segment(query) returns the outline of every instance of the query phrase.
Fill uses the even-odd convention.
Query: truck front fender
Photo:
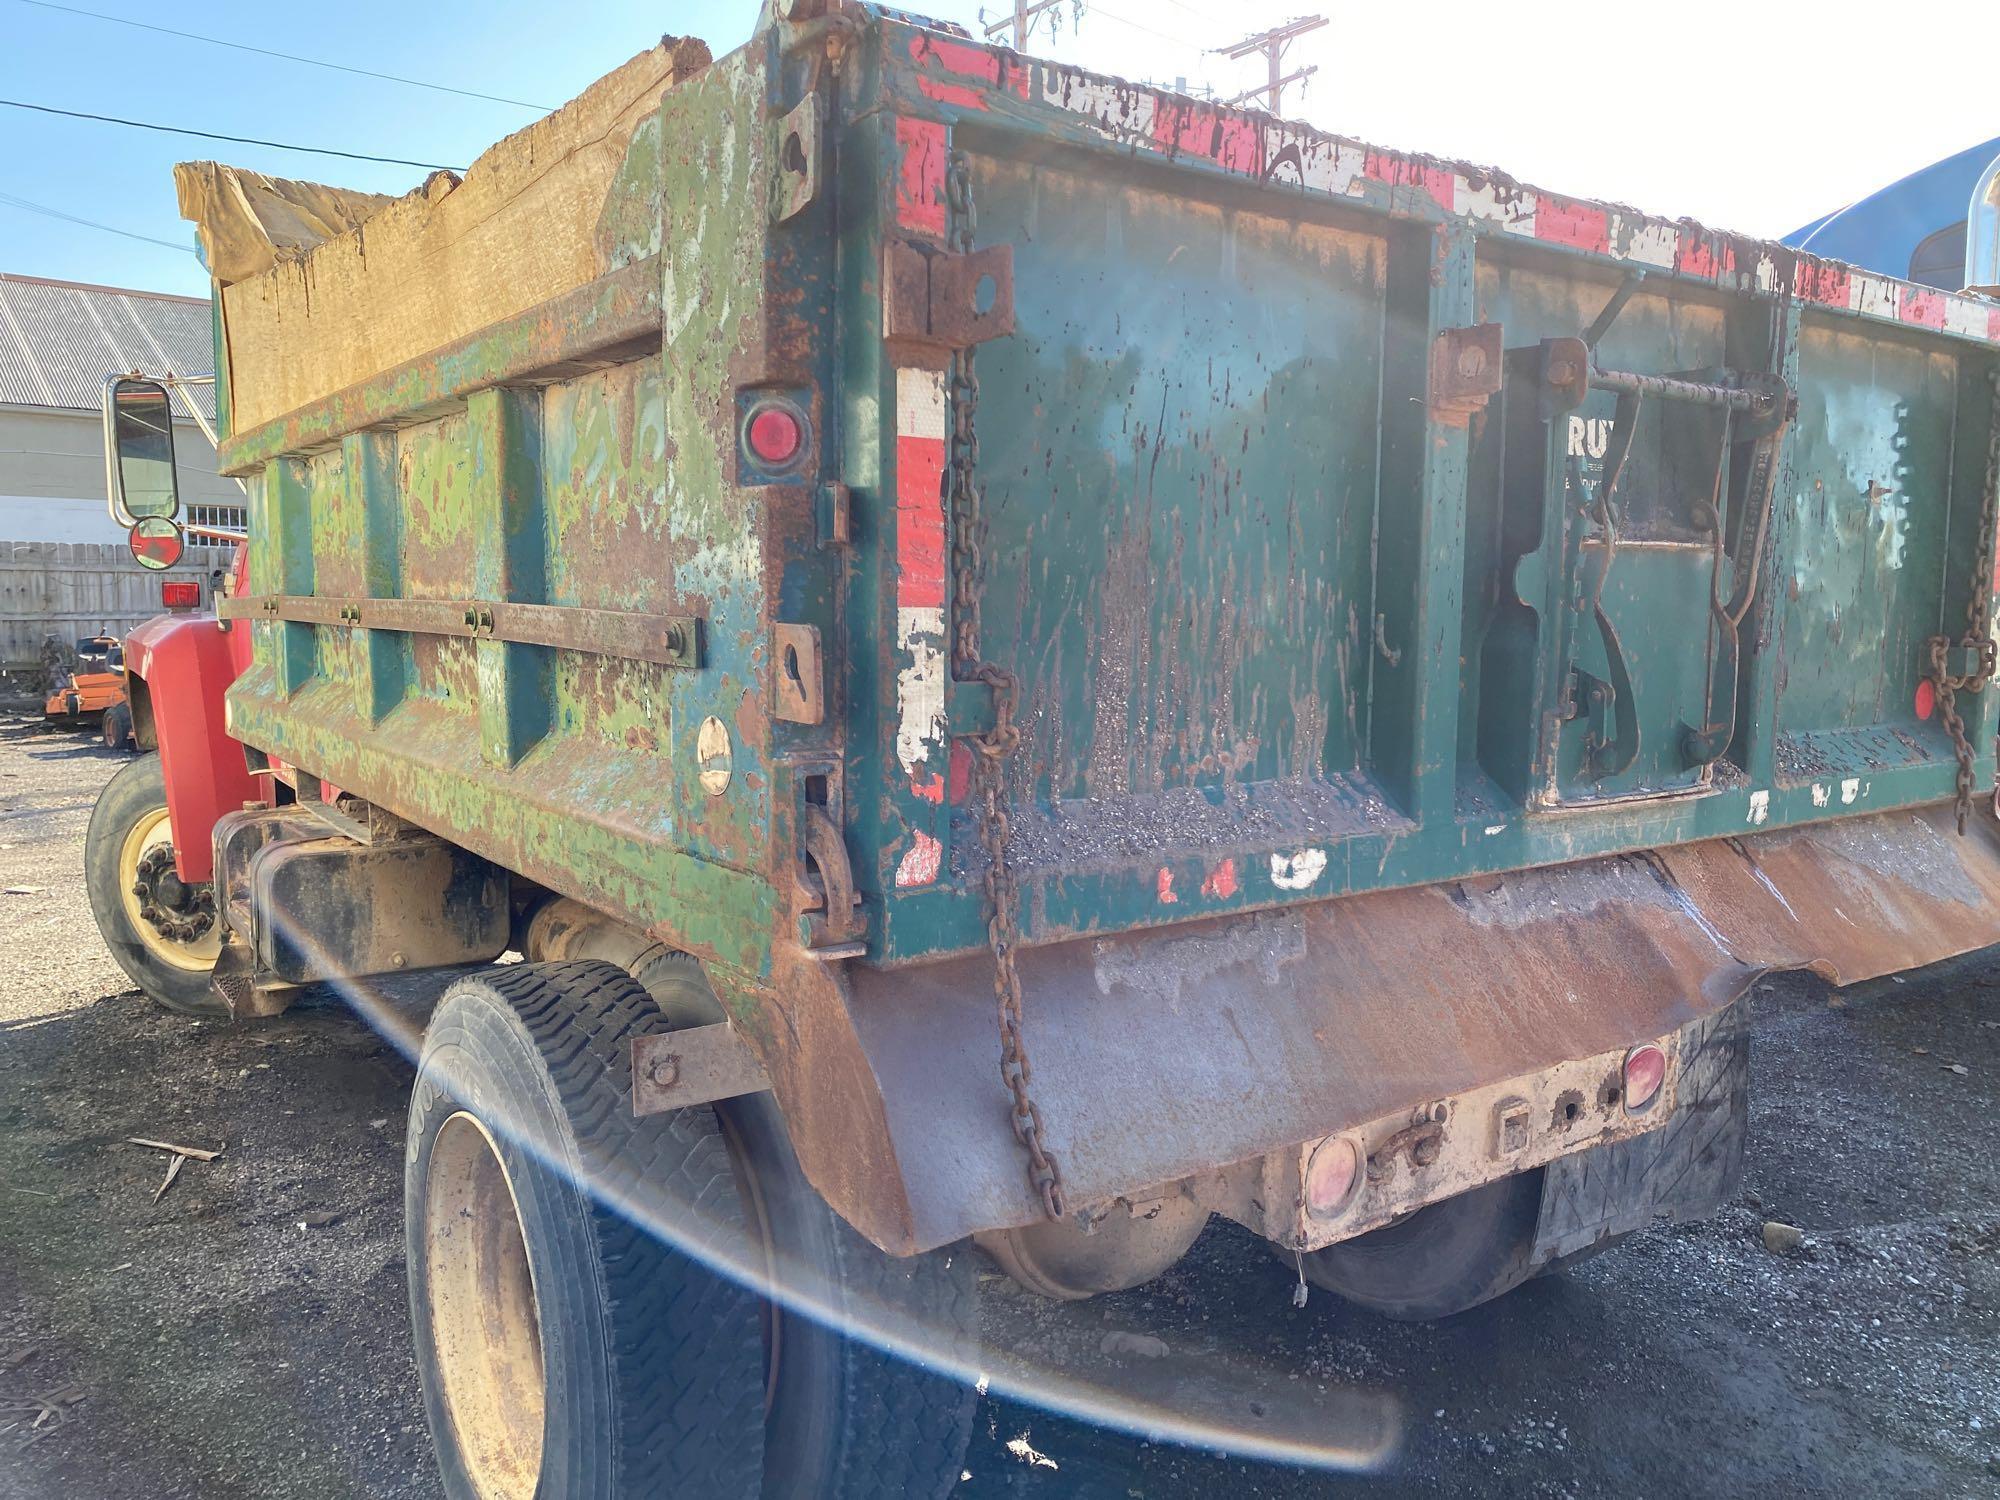
[[[125,641],[127,688],[135,739],[142,749],[156,749],[161,757],[178,874],[183,881],[205,885],[212,877],[212,830],[220,816],[262,796],[256,779],[250,773],[242,745],[227,734],[223,696],[239,670],[231,636],[246,626],[228,632],[214,616],[169,615],[152,619],[128,634]]]

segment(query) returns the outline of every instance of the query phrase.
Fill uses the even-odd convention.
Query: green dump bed
[[[845,7],[828,19],[767,23],[748,47],[679,79],[642,112],[592,217],[598,266],[563,294],[228,435],[223,466],[250,482],[256,665],[230,694],[233,732],[253,745],[700,955],[745,1016],[814,965],[874,973],[987,945],[981,736],[992,742],[1001,668],[1015,683],[1004,789],[1020,930],[1030,945],[1941,803],[1994,780],[1989,657],[2000,304],[1906,284],[1770,244],[1542,191],[1481,168],[1400,154]],[[354,329],[256,320],[242,285],[225,289],[225,364],[242,324],[280,358]]]

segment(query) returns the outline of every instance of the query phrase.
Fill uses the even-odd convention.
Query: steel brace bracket
[[[884,340],[944,350],[965,348],[1015,332],[1012,246],[1004,243],[962,252],[943,250],[919,240],[892,239],[887,246],[884,303]]]

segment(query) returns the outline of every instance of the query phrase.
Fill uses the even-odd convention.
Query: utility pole
[[[1225,57],[1238,60],[1261,52],[1266,57],[1268,68],[1268,81],[1227,101],[1232,106],[1263,97],[1267,109],[1274,114],[1281,113],[1283,91],[1288,84],[1305,79],[1317,71],[1316,66],[1310,66],[1283,73],[1283,57],[1291,42],[1300,36],[1328,25],[1328,19],[1321,14],[1296,19],[1226,48],[1216,49]]]
[[[1024,52],[1037,21],[1044,13],[1054,11],[1071,0],[1027,0],[1013,0],[1010,15],[1004,15],[1001,20],[986,25],[984,35],[989,39],[1003,31],[1012,31],[1008,43],[1014,50]],[[1056,17],[1050,16],[1051,26],[1056,26]],[[983,6],[979,17],[984,20]]]

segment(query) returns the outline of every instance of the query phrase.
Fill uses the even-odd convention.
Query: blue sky
[[[1335,23],[1297,44],[1291,62],[1321,69],[1285,111],[1364,140],[1494,163],[1534,183],[1774,236],[1934,159],[2000,133],[1990,45],[1968,40],[1991,20],[1978,0],[1944,0],[1886,26],[1841,20],[1839,6],[1741,0],[1722,11],[1613,7],[1596,0],[1511,5],[1485,0],[1402,0],[1397,5],[1313,0]],[[534,112],[212,47],[9,0],[0,0],[0,97],[225,132],[462,166]],[[599,3],[344,0],[332,5],[221,3],[141,6],[133,0],[73,0],[81,8],[554,106],[665,32],[700,35],[720,54],[745,39],[757,13],[753,0],[615,0]],[[192,244],[174,206],[173,161],[208,156],[263,170],[389,193],[415,187],[423,171],[198,141],[0,108],[0,193],[154,238]],[[1109,0],[1036,35],[1030,49],[1124,76],[1209,83],[1231,94],[1258,81],[1255,63],[1232,63],[1204,51],[1300,12],[1303,6],[1260,0]],[[54,220],[0,201],[0,270],[200,294],[207,279],[192,254]],[[930,13],[975,23],[975,0],[931,0]]]

